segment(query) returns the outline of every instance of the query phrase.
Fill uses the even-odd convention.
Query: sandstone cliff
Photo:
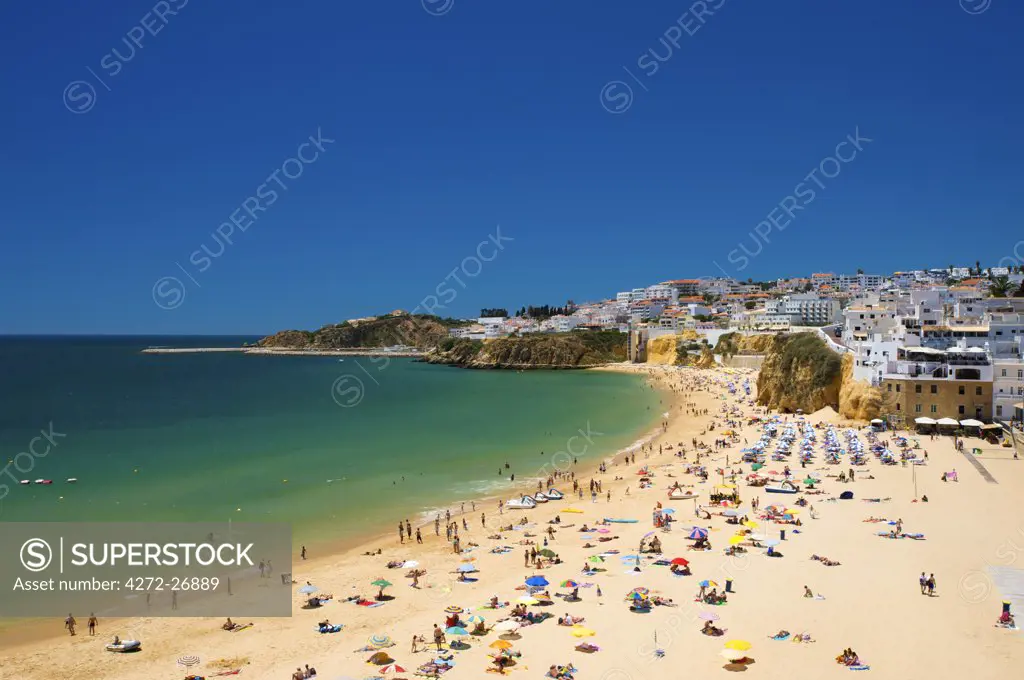
[[[577,331],[558,334],[532,334],[523,336],[482,341],[446,339],[423,359],[429,363],[444,364],[467,368],[582,368],[614,362],[620,362],[626,360],[626,335],[615,331]]]
[[[458,323],[426,315],[412,315],[394,313],[390,315],[325,326],[314,332],[309,331],[287,330],[261,339],[256,346],[269,348],[307,350],[316,350],[354,348],[374,348],[404,345],[425,349],[433,348],[448,336],[449,329]]]
[[[838,410],[842,375],[840,357],[827,347],[823,340],[813,333],[796,333],[798,334],[769,336],[770,340],[766,341],[765,357],[758,379],[758,403],[780,411],[792,413],[799,409],[809,413],[829,405]]]
[[[794,412],[797,408],[810,413],[827,406],[836,410],[841,417],[859,420],[870,420],[894,409],[880,389],[853,379],[853,355],[847,354],[841,357],[830,349],[818,335],[813,333],[799,333],[786,336],[771,336],[771,340],[765,343],[765,357],[758,379],[758,403],[786,412]]]

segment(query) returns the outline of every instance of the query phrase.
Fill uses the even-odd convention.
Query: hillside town
[[[756,334],[805,331],[818,333],[836,353],[853,355],[853,378],[883,390],[891,400],[894,418],[925,423],[947,419],[982,423],[1024,420],[1024,266],[982,268],[979,262],[974,266],[894,272],[890,275],[814,273],[807,277],[758,282],[721,278],[677,279],[620,292],[612,298],[555,308],[526,308],[510,315],[505,309],[490,309],[469,325],[451,328],[452,337],[485,340],[524,334],[616,329],[630,334],[630,360],[642,362],[645,344],[659,337],[683,334],[713,347],[724,333]]]

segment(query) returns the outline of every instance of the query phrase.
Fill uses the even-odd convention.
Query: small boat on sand
[[[764,490],[768,493],[795,494],[798,493],[799,489],[796,485],[788,481],[784,481],[777,484],[770,484],[763,486]]]
[[[137,640],[122,640],[115,643],[110,643],[105,646],[105,649],[110,652],[123,653],[136,651],[141,649],[141,642]]]
[[[668,496],[670,500],[683,500],[694,499],[698,497],[698,495],[692,491],[682,489],[682,488],[677,487],[670,490]]]
[[[554,488],[549,488],[545,494],[549,500],[561,500],[565,497],[561,492]]]
[[[537,505],[537,501],[530,496],[523,495],[521,498],[508,501],[505,504],[506,507],[512,509],[534,509]]]

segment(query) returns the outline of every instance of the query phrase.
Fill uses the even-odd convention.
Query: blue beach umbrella
[[[705,529],[698,527],[694,527],[690,533],[687,538],[692,540],[703,539],[708,539],[708,533]]]
[[[541,576],[530,576],[526,581],[526,585],[536,587],[540,587],[549,585],[548,581],[545,577]]]
[[[664,508],[662,511],[663,514],[673,514],[676,512],[675,509],[671,508]]]
[[[454,627],[450,627],[445,630],[446,635],[459,636],[466,636],[470,634],[462,627],[456,626]]]
[[[458,567],[456,571],[463,573],[469,573],[476,572],[477,568],[471,564],[463,564]]]

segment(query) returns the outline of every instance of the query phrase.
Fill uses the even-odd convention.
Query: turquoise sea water
[[[635,376],[589,371],[469,371],[399,359],[246,356],[232,353],[157,355],[139,353],[146,346],[237,346],[249,338],[4,338],[0,339],[0,461],[4,467],[0,521],[290,521],[297,541],[338,540],[393,526],[399,519],[416,518],[455,501],[489,495],[511,498],[519,489],[525,491],[554,453],[568,448],[590,462],[629,444],[658,422],[660,397]],[[52,444],[45,456],[26,455],[33,438],[52,429]],[[53,479],[53,486],[14,484],[13,479]],[[516,487],[498,470],[507,460],[517,477]],[[38,438],[33,449],[42,454],[49,443]]]

